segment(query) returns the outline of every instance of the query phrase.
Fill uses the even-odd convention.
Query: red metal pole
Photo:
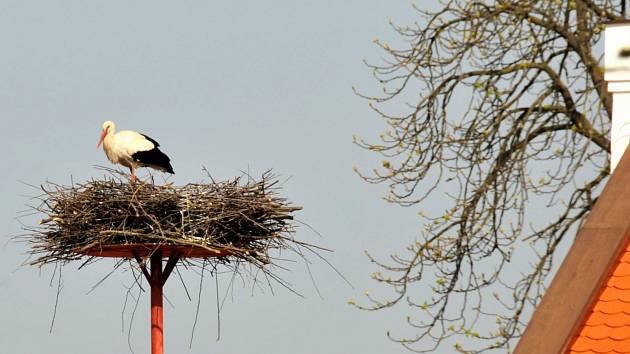
[[[163,354],[163,290],[162,267],[162,257],[161,252],[157,251],[151,257],[151,337],[151,354]]]

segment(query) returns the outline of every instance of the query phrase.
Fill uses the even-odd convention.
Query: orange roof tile
[[[628,245],[608,279],[577,337],[566,353],[570,354],[577,354],[630,353],[630,245]]]
[[[621,262],[615,271],[614,270],[613,276],[618,276],[616,277],[625,276],[629,276],[630,274],[630,263],[622,262]]]

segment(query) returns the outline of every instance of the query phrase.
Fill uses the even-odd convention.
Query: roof
[[[626,151],[583,225],[579,230],[572,246],[532,317],[513,354],[548,353],[566,353],[574,343],[584,353],[589,353],[588,348],[579,346],[586,342],[582,335],[590,340],[592,336],[603,337],[592,341],[604,343],[605,335],[601,333],[593,334],[599,330],[608,332],[607,328],[611,328],[609,336],[613,334],[614,325],[619,326],[621,321],[630,324],[630,310],[620,309],[621,303],[630,299],[616,291],[630,286],[630,278],[627,285],[620,285],[626,278],[618,275],[625,273],[627,267],[619,262],[628,260],[626,254],[630,233],[630,152]],[[625,329],[617,329],[614,334],[621,333]],[[617,295],[619,302],[613,300]]]
[[[630,246],[627,246],[612,274],[607,281],[574,342],[567,353],[573,354],[594,353],[630,353]]]

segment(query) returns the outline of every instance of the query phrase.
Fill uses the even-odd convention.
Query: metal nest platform
[[[173,245],[161,244],[142,243],[138,244],[125,244],[103,245],[94,246],[86,249],[77,249],[75,253],[93,257],[124,258],[133,259],[139,257],[143,258],[148,257],[156,253],[160,253],[164,257],[169,257],[173,255],[177,255],[181,258],[196,258],[225,257],[231,255],[230,251],[226,249],[214,249],[206,247],[194,246]]]

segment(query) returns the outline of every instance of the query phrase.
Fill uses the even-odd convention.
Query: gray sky
[[[71,175],[77,182],[102,175],[92,165],[109,165],[102,150],[95,150],[102,121],[114,120],[120,129],[136,129],[157,139],[172,159],[177,185],[202,179],[204,165],[218,178],[229,178],[248,168],[255,175],[269,168],[289,179],[282,194],[305,208],[298,216],[325,236],[321,239],[302,226],[296,237],[336,250],[329,258],[356,286],[352,290],[320,261],[311,267],[324,299],[319,299],[302,264],[295,264],[285,277],[304,295],[304,299],[278,288],[275,295],[236,285],[234,300],[228,301],[222,313],[222,341],[216,342],[215,283],[206,277],[200,315],[192,350],[188,346],[195,310],[175,277],[169,282],[165,292],[176,308],[165,308],[166,353],[394,353],[406,351],[384,337],[387,330],[405,334],[405,308],[379,313],[363,313],[345,304],[349,298],[360,298],[365,290],[375,287],[369,276],[374,269],[363,254],[366,249],[381,257],[403,248],[417,233],[415,211],[386,204],[379,199],[385,187],[365,185],[352,171],[353,165],[371,169],[375,157],[351,145],[352,133],[376,137],[384,127],[363,101],[352,94],[352,84],[372,91],[377,87],[361,59],[379,60],[381,53],[372,43],[373,38],[396,39],[387,23],[388,16],[402,23],[410,22],[413,14],[407,1],[200,1],[182,2],[52,1],[42,2],[0,1],[0,101],[3,137],[0,141],[3,171],[0,175],[0,232],[5,238],[22,232],[15,217],[36,191],[20,182],[38,185],[47,179],[68,185]],[[129,322],[130,312],[122,313],[126,287],[131,281],[130,273],[118,272],[89,295],[88,290],[111,269],[112,261],[104,261],[77,272],[78,263],[66,267],[54,331],[48,334],[57,288],[49,285],[53,268],[19,267],[24,260],[25,244],[3,243],[0,252],[0,340],[6,353],[128,353],[127,334],[122,328],[122,318]],[[143,294],[134,322],[130,341],[137,354],[149,352],[148,295]],[[198,277],[192,273],[184,275],[190,288],[198,288]],[[220,278],[221,292],[226,291],[228,276]],[[28,223],[37,222],[37,217],[23,219]]]

